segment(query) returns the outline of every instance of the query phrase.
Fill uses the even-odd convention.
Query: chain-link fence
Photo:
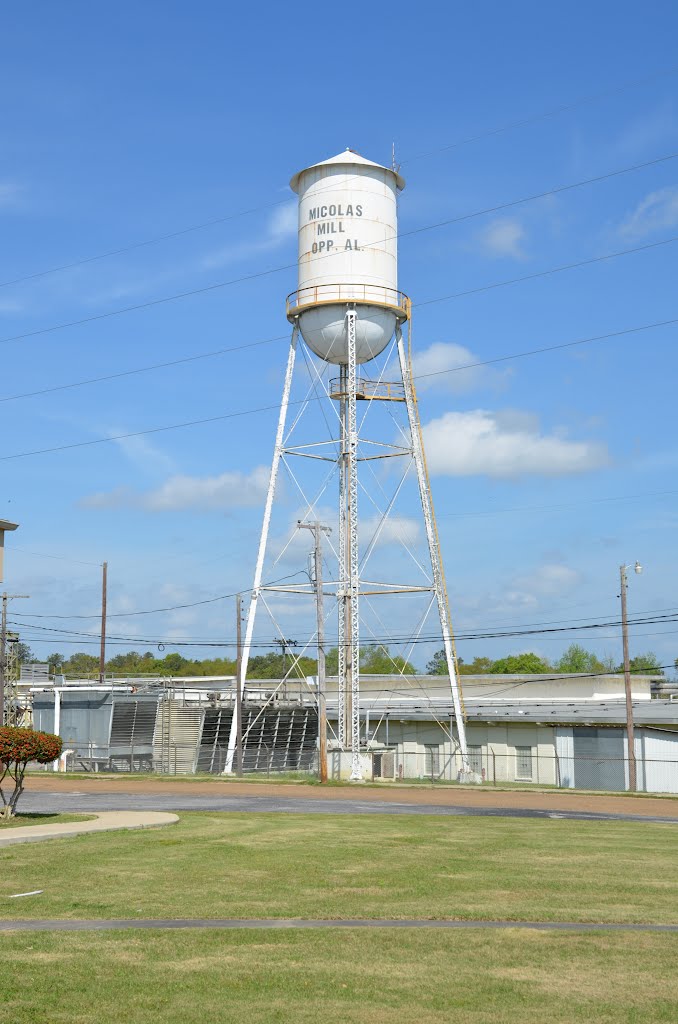
[[[622,792],[630,789],[629,761],[625,758],[540,753],[533,747],[518,747],[508,752],[496,752],[491,749],[469,747],[470,773],[463,774],[462,760],[458,752],[450,755],[444,748],[431,745],[410,752],[395,748],[360,752],[360,766],[365,781],[439,785],[463,783],[483,787],[527,786]],[[223,775],[226,771],[228,747],[226,742],[178,742],[168,741],[151,748],[142,744],[124,749],[86,744],[66,750],[59,764],[60,770],[125,773],[154,773],[173,776],[199,774]],[[282,748],[268,744],[261,740],[244,751],[242,770],[245,777],[317,777],[319,764],[316,743],[296,744]],[[652,793],[678,793],[678,761],[636,757],[636,791]],[[348,781],[352,771],[351,753],[329,750],[328,770],[331,781]],[[235,774],[237,765],[234,757],[232,769]]]
[[[460,755],[446,755],[437,747],[414,752],[402,752],[396,749],[372,753],[372,776],[375,781],[396,781],[437,784],[464,782],[481,786],[525,785],[605,791],[625,791],[629,789],[629,762],[627,758],[542,754],[529,747],[519,747],[509,752],[499,752],[470,746],[469,751],[470,775],[462,776],[462,763]],[[636,791],[663,793],[678,793],[678,761],[656,760],[636,757]]]
[[[221,775],[225,773],[228,761],[228,744],[212,744],[208,746],[168,741],[151,750],[143,747],[112,751],[110,747],[84,744],[75,749],[66,748],[57,765],[42,766],[44,770],[78,771],[100,773],[148,773],[174,776],[201,774]],[[289,775],[318,776],[317,750],[305,748],[279,749],[260,743],[255,748],[245,749],[243,755],[242,774],[258,777]],[[234,753],[231,772],[237,773],[237,758]]]

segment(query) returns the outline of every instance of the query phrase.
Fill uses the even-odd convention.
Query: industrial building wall
[[[625,728],[562,727],[556,729],[556,744],[560,773],[561,787],[621,791],[628,789],[628,747]],[[678,793],[678,733],[649,728],[636,729],[634,746],[636,759],[638,791]]]
[[[638,788],[647,792],[668,793],[678,793],[678,733],[654,729],[643,729],[636,732],[634,745],[636,755]]]
[[[558,771],[555,744],[555,731],[553,727],[519,723],[483,724],[467,723],[467,738],[472,771],[487,781],[523,781],[549,785],[558,785]],[[381,762],[377,777],[416,778],[431,778],[441,781],[455,781],[462,765],[457,746],[450,738],[450,722],[446,720],[434,721],[410,721],[400,719],[378,723],[368,729],[373,744],[389,748],[395,752],[395,775],[385,775]],[[390,774],[391,760],[384,763]]]
[[[61,693],[59,733],[63,741],[64,750],[71,749],[81,756],[90,758],[100,756],[107,759],[110,734],[113,699],[111,693],[86,692],[80,693]],[[34,728],[53,733],[55,726],[54,693],[39,693],[34,695],[33,716]]]

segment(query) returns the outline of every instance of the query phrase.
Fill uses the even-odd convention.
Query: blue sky
[[[1,398],[266,339],[266,345],[85,386],[0,403],[2,453],[12,455],[278,403],[287,343],[284,298],[295,286],[294,198],[286,185],[294,171],[348,147],[388,164],[393,142],[407,183],[400,205],[400,229],[408,231],[678,152],[676,5],[624,3],[425,5],[355,5],[231,9],[217,2],[96,5],[73,1],[64,8],[41,2],[5,14],[0,52],[0,281],[5,282],[219,218],[221,223],[0,289],[0,337],[8,338],[264,271],[274,272],[199,295],[2,344]],[[630,582],[631,611],[675,608],[678,449],[674,411],[676,325],[437,377],[420,394],[455,625],[461,630],[585,617],[607,619],[617,614],[618,565],[640,558],[647,570]],[[250,586],[276,411],[3,462],[0,515],[22,523],[8,541],[6,584],[11,591],[32,594],[13,614],[97,613],[100,561],[109,561],[111,611],[123,612],[192,602]],[[401,239],[399,282],[415,303],[414,344],[421,373],[676,318],[676,243],[542,278],[441,302],[426,301],[678,236],[678,161],[671,160],[536,201]],[[121,636],[233,638],[232,601],[160,615],[114,619]],[[462,657],[534,649],[556,658],[568,640],[542,637],[460,643]],[[672,626],[639,628],[633,650],[654,649],[666,664],[678,654]],[[277,503],[278,539],[300,510],[289,485]],[[83,647],[37,636],[26,631],[38,653]],[[280,615],[289,636],[306,632],[306,611]],[[616,655],[620,644],[609,628],[586,646]],[[306,548],[298,544],[284,565],[304,567]],[[408,611],[397,610],[391,620],[396,634],[407,628]],[[404,521],[416,516],[415,492],[402,504]]]

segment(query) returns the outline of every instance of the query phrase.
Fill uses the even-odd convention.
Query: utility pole
[[[326,674],[324,636],[323,578],[322,573],[322,533],[331,533],[331,528],[318,522],[306,523],[299,521],[298,528],[305,528],[310,530],[314,537],[314,584],[316,599],[317,631],[318,691],[318,729],[319,751],[319,777],[321,783],[327,783],[327,725],[326,702]]]
[[[242,727],[242,594],[237,594],[236,599],[236,612],[237,620],[236,625],[237,647],[236,676],[236,771],[238,777],[242,776],[243,768]]]
[[[105,675],[106,628],[107,604],[107,562],[104,561],[102,567],[102,591],[101,614],[101,634],[100,649],[99,672],[99,681],[100,685],[104,685]]]
[[[286,661],[286,655],[288,648],[297,646],[297,641],[282,637],[278,638],[274,638],[274,643],[281,648],[282,656],[282,669],[283,691],[283,695],[287,698],[287,682],[285,677]]]
[[[626,709],[626,722],[629,776],[629,790],[635,792],[637,788],[636,763],[634,740],[634,728],[630,665],[628,639],[627,600],[627,591],[628,585],[626,569],[627,565],[620,565],[620,589],[622,624],[623,658],[623,665],[625,685]],[[635,570],[637,574],[641,571],[640,565],[636,561]]]
[[[2,607],[0,633],[0,726],[4,725],[6,720],[5,715],[5,696],[7,677],[7,604],[9,600],[18,599],[27,599],[29,595],[9,594],[5,592],[2,595]]]

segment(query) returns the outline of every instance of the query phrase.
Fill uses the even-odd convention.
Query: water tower
[[[324,441],[306,446],[308,457],[335,461],[338,481],[337,619],[338,651],[338,744],[351,754],[351,779],[363,779],[360,727],[360,603],[363,595],[427,592],[437,610],[448,669],[462,772],[468,771],[466,736],[446,587],[426,465],[410,359],[410,300],[397,287],[397,197],[405,182],[396,170],[375,163],[350,150],[296,173],[289,184],[299,199],[298,289],[287,300],[287,315],[292,331],[273,458],[245,636],[242,678],[244,684],[258,606],[267,588],[261,584],[280,460],[291,450],[286,429],[299,335],[315,356],[338,369],[326,390],[326,397],[337,408],[335,455],[320,454]],[[359,498],[359,467],[364,460],[405,455],[414,463],[430,564],[429,585],[420,587],[369,581],[370,591],[361,577]],[[405,408],[408,431],[406,443],[392,444],[392,438],[369,441],[358,427],[358,404],[394,402]],[[397,380],[371,379],[358,370],[380,356],[393,343]],[[232,764],[236,726],[231,731],[228,764]],[[366,444],[378,446],[363,454]],[[406,325],[408,344],[402,335]]]

